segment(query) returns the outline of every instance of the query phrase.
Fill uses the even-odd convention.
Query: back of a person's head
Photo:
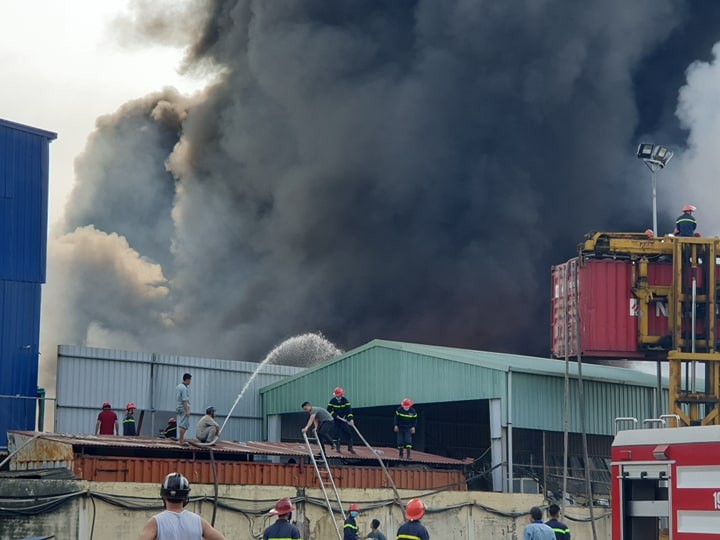
[[[380,524],[379,520],[375,519],[374,518],[371,522],[371,528],[377,529],[378,527],[379,529]]]
[[[560,508],[557,504],[553,504],[549,506],[548,511],[549,515],[552,517],[558,517],[560,512]]]
[[[532,507],[530,510],[530,514],[534,521],[542,520],[542,510],[538,507]]]

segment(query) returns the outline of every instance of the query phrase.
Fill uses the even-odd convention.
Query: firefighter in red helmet
[[[394,430],[397,435],[397,444],[399,452],[399,457],[403,459],[403,452],[405,449],[407,459],[410,459],[413,445],[413,436],[416,432],[417,418],[417,413],[413,406],[414,404],[410,398],[404,398],[395,413],[394,420]]]
[[[344,394],[344,390],[340,387],[336,387],[332,397],[328,405],[327,410],[333,418],[334,424],[333,445],[338,454],[341,450],[341,444],[343,440],[347,441],[347,448],[350,453],[355,454],[353,447],[353,433],[354,417],[351,404]]]
[[[408,521],[399,528],[397,532],[397,538],[402,538],[422,540],[429,540],[429,534],[427,530],[420,520],[424,516],[426,509],[425,505],[421,500],[416,498],[409,501],[406,508],[406,517]]]
[[[695,231],[697,227],[697,223],[693,213],[697,210],[696,207],[690,204],[686,204],[682,209],[683,214],[676,219],[675,235],[682,237],[691,237],[695,236]]]
[[[357,525],[356,520],[359,514],[359,509],[358,505],[353,503],[349,505],[348,512],[348,516],[344,522],[343,529],[343,540],[359,540],[359,530]]]
[[[298,528],[294,525],[290,523],[292,517],[293,507],[289,498],[283,498],[278,501],[269,513],[271,516],[275,515],[279,517],[276,522],[264,531],[263,540],[288,540],[301,538]]]

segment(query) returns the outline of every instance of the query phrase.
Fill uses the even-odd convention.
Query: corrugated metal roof
[[[47,231],[49,152],[49,142],[56,138],[55,134],[0,119],[0,254],[0,279],[37,282],[45,282]]]
[[[190,387],[191,433],[207,406],[214,405],[221,423],[239,393],[259,364],[250,362],[180,356],[146,352],[137,352],[86,347],[62,345],[58,349],[58,367],[56,388],[57,404],[56,428],[60,431],[76,433],[94,433],[97,415],[103,402],[108,400],[120,416],[127,402],[133,401],[140,410],[146,411],[143,423],[143,434],[154,435],[165,426],[168,418],[175,415],[176,401],[176,389],[184,372],[189,372],[194,376]],[[263,438],[260,387],[299,372],[301,368],[268,364],[261,370],[236,408],[224,431],[228,438],[243,440]]]
[[[35,398],[37,394],[37,385],[41,288],[40,283],[6,281],[0,281],[0,396],[20,396],[16,398],[0,397],[0,448],[7,447],[7,429],[34,429],[36,400],[23,398]]]
[[[562,431],[563,386],[565,363],[560,360],[376,340],[334,359],[261,389],[266,415],[298,412],[301,401],[308,400],[319,405],[326,405],[334,386],[342,386],[355,408],[395,405],[405,396],[411,396],[418,404],[499,398],[503,400],[503,421],[507,422],[508,373],[513,373],[512,405],[513,424],[517,427]],[[583,364],[588,416],[588,432],[612,436],[614,418],[618,416],[650,417],[655,381],[655,376],[625,368]],[[577,396],[577,364],[570,363],[572,400]],[[571,408],[571,431],[580,431],[576,407]]]
[[[177,441],[167,439],[144,437],[103,436],[60,433],[41,433],[33,445],[19,452],[15,461],[19,463],[24,462],[41,461],[47,457],[49,451],[46,442],[52,442],[64,446],[72,447],[76,453],[83,453],[83,449],[93,448],[100,451],[105,450],[115,456],[124,452],[135,457],[139,454],[144,456],[181,453],[189,456],[208,450],[191,445],[181,447]],[[300,458],[308,456],[307,448],[303,443],[259,442],[252,441],[240,442],[220,440],[212,448],[216,454],[283,456]],[[374,449],[383,461],[459,467],[465,465],[463,461],[421,452],[413,452],[413,460],[405,460],[398,458],[396,448],[379,447]],[[356,447],[356,454],[329,452],[328,456],[331,460],[336,458],[351,462],[376,460],[376,456],[365,447]],[[14,445],[19,446],[24,441],[38,434],[31,431],[12,431]]]

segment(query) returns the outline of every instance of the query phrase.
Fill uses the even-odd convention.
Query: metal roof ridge
[[[1,126],[20,131],[43,137],[51,141],[57,139],[58,135],[57,133],[27,125],[11,121],[6,119],[0,118],[0,126]]]

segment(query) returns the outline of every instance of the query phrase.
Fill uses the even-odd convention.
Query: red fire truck
[[[720,425],[677,428],[633,429],[618,431],[612,446],[612,500],[613,540],[705,540],[720,538]],[[664,423],[652,420],[648,425]]]

